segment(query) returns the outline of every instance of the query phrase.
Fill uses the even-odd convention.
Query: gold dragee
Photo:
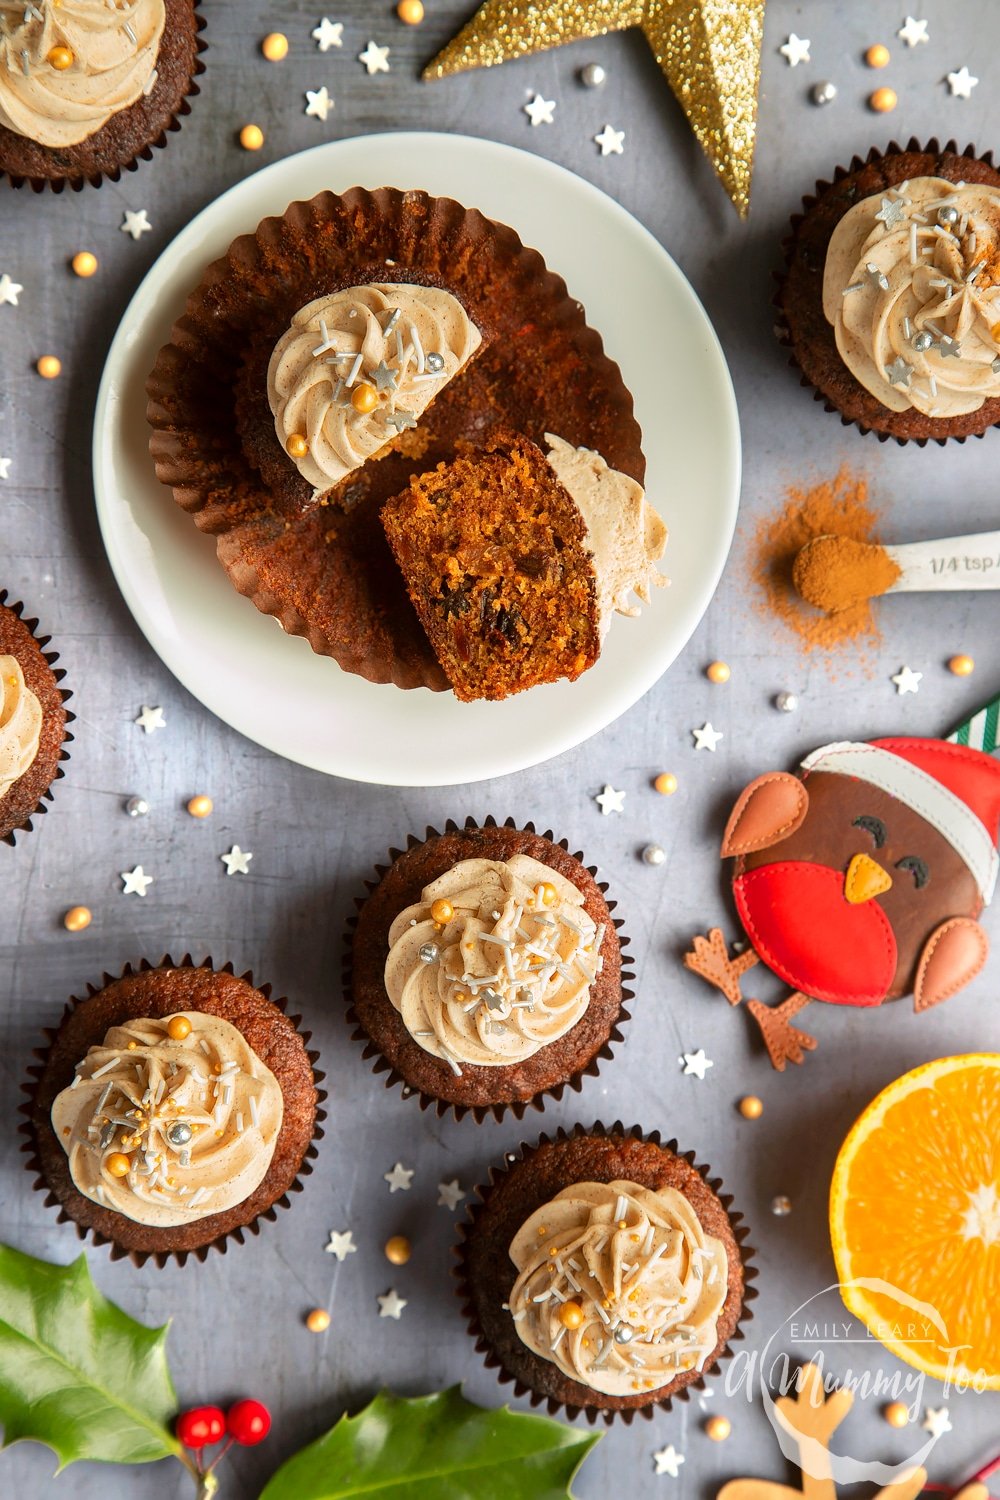
[[[424,79],[434,79],[478,67],[488,67],[578,40],[594,38],[633,27],[640,27],[705,153],[742,218],[749,212],[765,0],[550,0],[539,5],[520,0],[488,0],[424,70]]]

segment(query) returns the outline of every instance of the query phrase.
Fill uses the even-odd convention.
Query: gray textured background
[[[998,687],[997,612],[991,596],[900,597],[879,611],[884,643],[867,659],[802,660],[794,640],[756,615],[744,560],[755,520],[781,504],[784,486],[850,466],[868,478],[892,540],[997,526],[997,437],[922,451],[864,439],[813,404],[771,338],[771,270],[788,216],[812,182],[855,152],[908,134],[998,143],[1000,12],[985,0],[920,0],[932,42],[908,52],[896,39],[903,3],[799,5],[771,0],[766,25],[754,209],[748,226],[737,222],[638,32],[428,87],[417,69],[472,11],[468,0],[431,0],[421,29],[401,27],[388,0],[345,0],[328,13],[345,22],[345,47],[322,58],[308,36],[322,8],[251,0],[207,0],[207,74],[182,133],[122,182],[60,198],[0,192],[0,267],[25,285],[19,308],[0,307],[0,451],[15,460],[0,494],[0,579],[52,632],[74,691],[76,745],[50,814],[13,850],[0,848],[0,936],[3,1238],[28,1252],[68,1261],[79,1243],[32,1192],[18,1152],[15,1109],[29,1051],[69,994],[128,960],[187,951],[251,967],[291,997],[320,1046],[332,1096],[326,1139],[305,1193],[255,1240],[203,1265],[138,1271],[93,1249],[88,1258],[100,1288],[142,1320],[174,1319],[169,1348],[182,1404],[253,1392],[275,1409],[273,1438],[226,1465],[224,1495],[251,1497],[280,1460],[382,1384],[417,1393],[462,1379],[470,1397],[495,1405],[504,1393],[470,1348],[448,1280],[453,1217],[434,1205],[442,1177],[473,1185],[504,1150],[560,1123],[620,1118],[676,1135],[723,1175],[752,1224],[763,1288],[748,1346],[757,1349],[799,1302],[832,1280],[824,1206],[835,1149],[859,1108],[901,1071],[938,1054],[998,1045],[996,965],[959,998],[919,1019],[903,1004],[872,1015],[817,1007],[808,1016],[822,1047],[801,1070],[774,1076],[744,1022],[678,963],[688,934],[727,915],[715,852],[722,813],[746,779],[833,738],[942,731]],[[126,303],[153,260],[189,218],[244,173],[323,139],[405,126],[480,134],[544,153],[610,192],[663,240],[705,301],[730,360],[742,413],[746,467],[740,530],[716,601],[680,662],[624,720],[553,764],[501,782],[424,792],[350,786],[273,758],[218,723],[172,681],[138,633],[115,590],[96,529],[89,466],[92,407],[106,347]],[[373,1079],[343,1024],[338,986],[340,934],[358,883],[389,844],[416,828],[469,812],[538,820],[602,865],[630,932],[640,982],[625,1046],[581,1092],[518,1125],[438,1122]],[[634,1496],[708,1496],[734,1473],[782,1477],[784,1465],[758,1403],[725,1396],[719,1378],[707,1409],[728,1411],[735,1431],[727,1445],[707,1441],[696,1401],[612,1432],[587,1462],[576,1489],[591,1500],[626,1480]],[[172,1497],[190,1493],[176,1466],[109,1470],[83,1465],[56,1482],[50,1453],[25,1445],[0,1457],[0,1490],[17,1496]],[[996,1448],[1000,1395],[952,1398],[953,1429],[931,1459],[935,1479],[956,1480]],[[914,1439],[886,1428],[871,1401],[851,1417],[851,1450],[901,1458]],[[875,1346],[827,1350],[831,1366],[902,1368]],[[354,59],[370,36],[391,46],[392,74],[370,79]],[[122,897],[117,872],[140,861],[157,879],[145,901]],[[304,117],[302,91],[326,82],[338,102],[326,125]],[[554,126],[531,129],[520,108],[535,88],[558,102]],[[411,1234],[416,1252],[405,1270],[389,1268],[378,1247],[395,1230]],[[983,80],[968,103],[950,98],[941,78],[966,62]],[[591,797],[607,779],[628,792],[625,816],[602,820]],[[811,39],[813,62],[791,71],[776,51],[792,28]],[[625,155],[601,160],[590,138],[607,120],[627,131]],[[255,853],[250,877],[227,879],[217,856],[235,840]],[[679,1480],[654,1477],[651,1453],[670,1441],[687,1454]],[[689,730],[709,716],[727,735],[714,757],[693,752]],[[339,1267],[323,1250],[329,1229],[351,1227],[361,1250]],[[677,1052],[703,1046],[716,1063],[705,1082],[679,1075]],[[390,1198],[380,1175],[398,1158],[417,1169],[412,1192]],[[280,67],[263,62],[257,43],[272,28],[288,32],[291,54]],[[136,245],[118,231],[124,209],[146,207],[155,230]],[[919,696],[897,699],[888,678],[904,661],[925,674]],[[410,1303],[399,1323],[378,1320],[375,1296],[394,1284]],[[163,704],[169,728],[148,738],[131,723],[143,702]],[[68,274],[67,258],[84,246],[100,256],[101,272],[87,283]],[[894,117],[869,114],[866,93],[887,81],[901,96]],[[233,133],[251,118],[268,133],[259,156],[242,153]],[[86,935],[64,933],[60,914],[79,901],[95,911]],[[314,1304],[329,1304],[334,1322],[323,1338],[306,1333],[300,1318]],[[182,809],[194,790],[214,796],[216,815],[198,825]],[[874,76],[860,56],[877,39],[892,46],[891,68]],[[609,71],[602,93],[580,88],[577,69],[595,58]],[[765,1098],[764,1118],[743,1123],[733,1102],[749,1089]],[[978,658],[974,679],[951,678],[943,661],[959,649]],[[821,112],[806,97],[817,78],[835,80],[839,99]],[[65,363],[59,382],[41,382],[32,361],[51,350]],[[671,800],[649,790],[650,776],[673,768],[682,786]],[[653,838],[669,851],[664,868],[644,867],[636,851]],[[732,682],[713,688],[702,669],[715,656],[732,664]],[[776,713],[771,696],[785,687],[801,694],[797,716]],[[134,792],[152,803],[147,820],[129,821],[121,803]],[[774,1219],[767,1208],[775,1192],[791,1196],[793,1215]]]

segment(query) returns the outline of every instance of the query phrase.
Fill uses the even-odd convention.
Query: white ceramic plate
[[[739,426],[731,380],[713,327],[681,271],[647,231],[609,197],[561,167],[509,146],[453,135],[400,132],[327,143],[267,167],[229,190],[193,220],[158,259],[131,301],[110,350],[97,401],[93,455],[98,514],[112,569],[136,621],[166,666],[206,707],[252,740],[283,756],[325,772],[361,781],[395,785],[447,785],[516,772],[572,748],[622,715],[657,681],[683,648],[709,604],[728,552],[737,513],[740,473]],[[511,226],[562,275],[621,368],[643,431],[648,493],[671,529],[665,567],[673,581],[636,620],[616,619],[598,663],[576,682],[540,687],[500,703],[461,704],[449,694],[368,684],[289,636],[235,592],[215,558],[215,547],[157,481],[147,449],[144,380],[205,266],[263,218],[326,189],[342,191],[354,185],[411,188],[449,196]],[[685,351],[682,362],[662,358],[670,344]]]

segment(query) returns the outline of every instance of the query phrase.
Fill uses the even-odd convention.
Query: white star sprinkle
[[[722,732],[714,730],[712,723],[708,721],[700,728],[696,728],[691,731],[694,738],[696,750],[706,750],[714,753],[719,742],[724,736]]]
[[[305,90],[306,103],[305,113],[307,117],[315,117],[325,122],[334,105],[334,101],[329,94],[327,89],[324,85],[318,90]]]
[[[971,90],[978,85],[979,79],[971,74],[965,65],[956,72],[947,73],[947,82],[952,96],[958,98],[967,100],[971,98]]]
[[[677,1479],[680,1465],[685,1461],[684,1455],[677,1452],[672,1444],[653,1454],[656,1475],[661,1476],[665,1474]]]
[[[377,1297],[380,1318],[391,1318],[398,1321],[404,1308],[408,1305],[406,1300],[401,1298],[394,1289],[390,1289],[388,1293]]]
[[[617,790],[607,783],[600,794],[596,794],[594,799],[600,807],[603,816],[607,816],[613,813],[620,813],[624,811],[625,791]]]
[[[906,221],[906,205],[903,199],[882,196],[880,209],[875,215],[875,219],[883,223],[887,231]]]
[[[320,51],[326,53],[331,47],[342,48],[343,23],[333,22],[327,18],[323,18],[317,27],[311,32],[311,36],[316,42]]]
[[[129,234],[134,241],[138,241],[144,233],[151,231],[153,226],[149,223],[147,210],[142,209],[138,211],[125,211],[123,222],[120,228],[121,232]]]
[[[356,1253],[358,1247],[353,1243],[353,1233],[349,1231],[331,1231],[328,1244],[324,1247],[326,1252],[334,1255],[341,1264],[349,1254]]]
[[[365,66],[370,76],[381,72],[389,73],[390,69],[388,58],[390,50],[388,46],[382,47],[370,39],[365,51],[359,54],[358,60]]]
[[[391,1170],[383,1175],[383,1179],[388,1183],[390,1194],[400,1191],[408,1191],[411,1187],[415,1169],[406,1169],[398,1160]]]
[[[785,57],[790,67],[796,67],[799,63],[810,62],[810,40],[799,38],[793,31],[789,36],[786,42],[778,49],[781,55]]]
[[[453,1179],[450,1183],[444,1182],[438,1184],[438,1195],[437,1205],[447,1208],[450,1212],[454,1212],[466,1195],[460,1187],[457,1179]]]
[[[145,897],[149,885],[153,883],[153,877],[145,875],[142,865],[137,865],[131,872],[121,872],[121,878],[123,882],[123,894],[136,894],[141,897]]]
[[[13,461],[10,457],[0,457],[0,480],[5,480],[9,478],[10,469]]]
[[[603,158],[613,154],[622,155],[625,132],[616,130],[609,124],[605,124],[602,132],[593,138],[600,148],[600,153]]]
[[[166,727],[166,723],[162,707],[158,706],[152,707],[143,705],[141,713],[133,722],[142,729],[147,735]]]
[[[952,1430],[952,1426],[947,1408],[943,1407],[938,1409],[926,1408],[922,1428],[930,1433],[935,1440]]]
[[[220,855],[220,859],[226,866],[226,876],[249,873],[249,863],[253,857],[253,853],[248,851],[244,853],[238,844],[234,844],[229,852]]]
[[[904,25],[900,29],[897,34],[909,48],[921,43],[925,43],[929,41],[927,29],[928,24],[927,20],[918,20],[907,14]]]
[[[897,693],[901,695],[917,692],[923,674],[912,670],[907,666],[903,666],[898,673],[889,679],[896,685]]]
[[[8,304],[15,307],[19,305],[18,300],[20,294],[23,290],[23,286],[13,281],[7,272],[0,275],[0,305]]]
[[[535,127],[541,124],[550,124],[554,123],[553,113],[556,106],[555,101],[546,100],[536,92],[533,98],[523,106],[523,110],[529,117],[532,126]]]
[[[695,1053],[684,1053],[678,1060],[683,1066],[683,1072],[685,1076],[693,1076],[704,1081],[708,1069],[714,1066],[713,1061],[706,1056],[704,1049],[699,1049]]]
[[[697,1394],[697,1398],[700,1409],[705,1410],[709,1401],[714,1397],[714,1389],[706,1386]]]

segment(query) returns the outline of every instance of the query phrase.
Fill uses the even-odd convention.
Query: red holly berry
[[[237,1443],[247,1446],[255,1445],[267,1438],[271,1425],[271,1414],[261,1402],[251,1399],[243,1399],[230,1406],[226,1416],[226,1424],[229,1434]]]
[[[190,1409],[180,1414],[176,1421],[176,1434],[180,1442],[185,1446],[196,1451],[218,1442],[226,1431],[226,1419],[221,1409],[215,1406],[206,1405]]]

